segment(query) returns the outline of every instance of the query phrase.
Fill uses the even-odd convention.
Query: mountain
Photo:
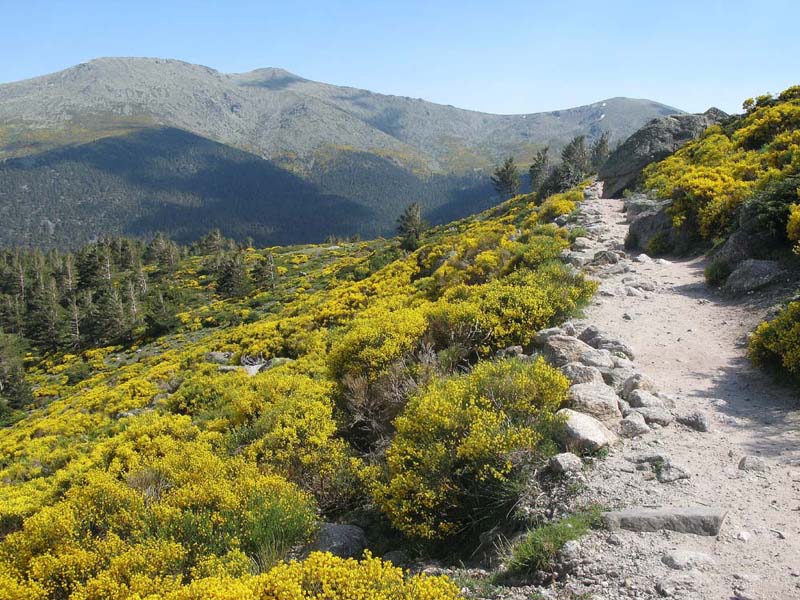
[[[144,58],[108,58],[91,61],[53,74],[0,86],[0,209],[9,224],[0,234],[0,244],[62,245],[105,233],[150,233],[158,229],[188,240],[213,223],[230,235],[253,235],[260,244],[318,241],[332,234],[374,235],[390,231],[399,212],[411,201],[421,202],[430,221],[443,222],[486,208],[486,171],[508,154],[525,163],[544,144],[557,150],[578,133],[593,137],[607,131],[615,141],[624,139],[650,119],[680,111],[652,101],[615,98],[568,110],[522,115],[491,115],[423,101],[314,82],[280,69],[266,68],[243,74],[227,74],[181,61]]]

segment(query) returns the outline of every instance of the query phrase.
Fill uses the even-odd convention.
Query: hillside
[[[14,232],[0,231],[0,244],[26,244],[46,227],[56,229],[51,242],[86,239],[78,233],[86,227],[79,214],[69,217],[84,185],[89,196],[111,205],[121,204],[121,212],[107,211],[115,219],[92,233],[153,233],[129,217],[154,187],[158,192],[149,202],[178,206],[187,204],[186,189],[171,189],[140,170],[137,182],[120,186],[115,168],[82,159],[82,154],[96,155],[99,141],[120,144],[113,152],[139,153],[134,162],[146,163],[151,155],[166,165],[172,157],[157,147],[163,128],[181,130],[206,140],[227,146],[273,163],[261,170],[258,189],[265,198],[248,189],[248,198],[265,206],[253,214],[243,206],[231,206],[226,212],[227,224],[211,211],[182,216],[187,227],[186,218],[209,219],[225,228],[230,235],[242,235],[238,222],[252,222],[260,243],[308,242],[343,233],[369,235],[388,232],[403,206],[417,200],[433,222],[444,222],[487,207],[486,171],[511,154],[525,165],[544,144],[558,151],[576,134],[595,138],[605,131],[613,141],[623,140],[650,119],[679,111],[653,101],[614,98],[578,108],[522,115],[492,115],[411,99],[310,81],[279,69],[263,69],[243,74],[226,74],[204,67],[173,60],[134,58],[98,59],[58,73],[0,86],[0,160],[36,156],[71,147],[70,168],[54,167],[49,177],[21,168],[29,163],[1,163],[4,182],[14,180],[17,186],[37,187],[46,179],[48,189],[5,198],[4,202],[29,206],[38,220],[14,225]],[[281,194],[287,176],[275,170],[284,169],[318,188],[317,196],[334,195],[355,207],[341,232],[340,219],[315,224],[314,203],[298,208],[298,202]],[[219,207],[219,191],[192,182],[192,204]],[[288,212],[310,220],[300,229],[283,218]],[[104,189],[114,190],[110,202],[100,199]],[[179,161],[171,167],[179,171],[186,166]],[[307,187],[299,198],[315,194]],[[273,184],[265,172],[271,172],[278,180]],[[194,235],[175,230],[176,236]]]

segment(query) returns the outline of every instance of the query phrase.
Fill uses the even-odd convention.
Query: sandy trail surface
[[[594,325],[627,341],[636,353],[636,367],[656,381],[661,391],[675,398],[677,415],[702,410],[712,423],[710,432],[698,432],[676,423],[616,446],[590,473],[584,500],[593,499],[609,507],[721,507],[729,511],[718,536],[708,537],[675,533],[595,532],[580,542],[576,560],[581,564],[571,585],[595,598],[648,598],[665,597],[706,599],[749,598],[767,600],[800,599],[800,405],[795,391],[777,385],[746,360],[746,337],[764,317],[770,303],[755,295],[733,301],[707,286],[703,277],[704,259],[637,262],[631,254],[614,269],[599,270],[600,292],[579,325]],[[593,214],[588,253],[605,249],[621,250],[628,227],[621,200],[589,199],[581,210]],[[635,469],[630,458],[646,452],[661,452],[690,474],[688,479],[660,484],[651,473]],[[632,278],[649,281],[654,289],[638,295],[627,295],[624,282]],[[765,471],[743,471],[738,464],[744,456],[759,456],[767,466]],[[667,567],[668,555],[690,556],[689,552],[701,553],[680,568]]]

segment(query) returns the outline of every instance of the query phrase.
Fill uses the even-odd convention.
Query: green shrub
[[[599,511],[592,510],[587,512],[576,514],[547,525],[531,530],[509,548],[505,562],[504,575],[517,577],[531,574],[536,571],[552,569],[553,563],[562,547],[569,541],[578,539],[584,535],[598,522]]]
[[[629,230],[625,237],[624,244],[624,248],[629,251],[634,250],[639,248],[639,240],[638,236],[633,232]]]
[[[397,433],[386,452],[387,470],[385,479],[374,486],[374,497],[393,525],[408,536],[429,540],[449,538],[461,534],[474,534],[492,527],[506,512],[515,499],[513,492],[521,463],[528,463],[552,450],[551,440],[556,422],[554,414],[565,400],[569,382],[562,374],[540,358],[532,362],[513,360],[479,363],[471,373],[435,381],[411,399],[405,410],[396,421]]]
[[[706,280],[709,285],[716,286],[723,284],[733,270],[730,263],[724,260],[714,260],[707,265],[704,270],[704,275]]]
[[[800,377],[800,302],[792,302],[782,310],[776,318],[771,321],[761,323],[751,337],[748,350],[749,358],[760,367],[780,372],[785,372],[796,378]]]
[[[645,251],[652,256],[656,256],[666,254],[673,251],[673,247],[669,233],[663,231],[658,233],[650,239],[645,248]]]

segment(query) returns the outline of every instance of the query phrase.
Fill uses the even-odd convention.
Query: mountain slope
[[[491,115],[428,102],[310,81],[279,69],[262,69],[243,74],[227,74],[181,61],[141,58],[109,58],[95,60],[57,73],[0,86],[0,156],[4,186],[3,210],[8,213],[27,206],[26,224],[0,234],[0,244],[35,243],[40,229],[35,219],[62,223],[62,234],[48,237],[52,244],[63,244],[81,230],[82,240],[101,233],[151,233],[155,229],[166,229],[186,239],[195,235],[196,224],[245,221],[252,227],[228,226],[229,235],[243,235],[246,228],[261,243],[285,243],[320,240],[331,234],[377,235],[389,231],[402,208],[414,200],[421,203],[428,218],[439,223],[486,207],[486,171],[506,156],[515,155],[523,164],[545,143],[557,150],[576,134],[595,136],[608,131],[613,139],[623,139],[654,117],[676,113],[676,109],[646,100],[618,98],[568,110],[524,115]],[[277,187],[261,173],[257,190],[248,188],[241,199],[233,191],[221,193],[210,177],[194,176],[190,200],[186,198],[185,181],[171,190],[164,187],[168,180],[149,181],[144,188],[105,181],[107,174],[125,166],[103,164],[101,176],[91,156],[110,147],[141,167],[154,155],[165,170],[185,171],[178,158],[172,166],[175,139],[164,140],[166,129],[194,134],[180,142],[210,149],[213,142],[246,153],[253,164],[265,159],[271,164],[262,166],[280,181]],[[93,199],[80,210],[99,211],[117,222],[110,230],[98,222],[64,218],[68,206],[83,202],[82,193]],[[318,212],[309,195],[336,195],[354,211]],[[49,170],[41,182],[42,172],[10,159],[36,156]],[[286,194],[284,175],[289,172],[299,179],[291,185],[316,187]],[[182,228],[172,227],[176,204],[197,207],[181,214]],[[100,192],[106,184],[114,188],[115,200],[106,202]],[[167,206],[166,213],[148,221],[158,204]],[[213,205],[224,217],[205,210]],[[85,233],[87,224],[100,229]]]

